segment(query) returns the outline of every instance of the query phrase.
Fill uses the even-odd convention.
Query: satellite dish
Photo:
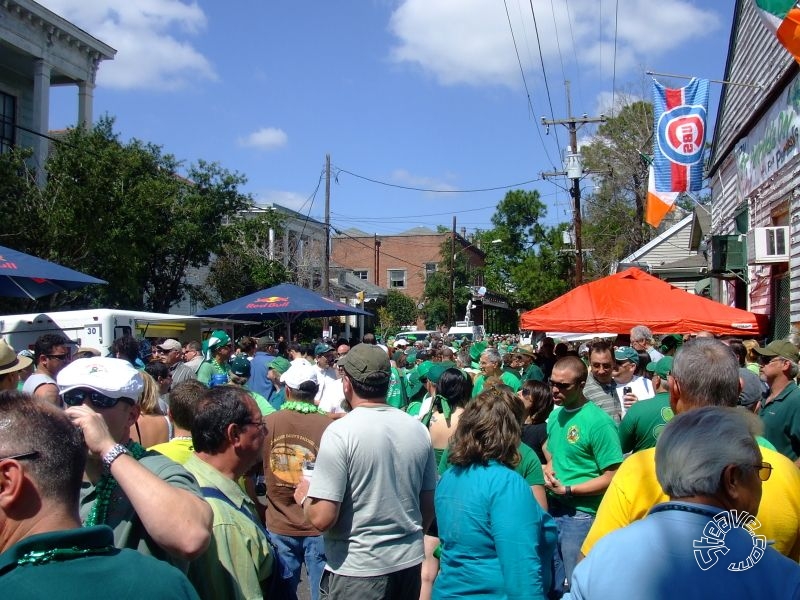
[[[481,297],[485,296],[485,295],[487,291],[486,287],[482,286],[478,288],[477,292],[477,296]]]

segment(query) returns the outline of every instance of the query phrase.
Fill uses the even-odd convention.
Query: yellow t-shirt
[[[599,507],[596,518],[581,548],[582,555],[587,555],[596,542],[606,534],[643,518],[654,505],[670,500],[664,493],[656,477],[655,464],[655,447],[631,454],[622,464],[616,473]],[[762,525],[756,532],[774,542],[773,547],[782,554],[796,561],[800,560],[800,470],[789,459],[773,450],[761,446],[762,459],[773,466],[771,478],[762,485],[762,498],[757,517]]]

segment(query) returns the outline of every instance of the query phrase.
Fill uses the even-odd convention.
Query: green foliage
[[[413,299],[395,290],[389,290],[386,302],[386,310],[391,319],[394,327],[415,324],[418,311],[416,304]]]
[[[451,238],[447,237],[443,241],[440,248],[441,261],[436,272],[429,274],[426,281],[423,296],[424,308],[422,312],[426,323],[426,327],[432,329],[444,324],[450,327],[453,323],[448,323],[448,314],[452,288],[452,322],[461,319],[466,305],[471,296],[471,292],[468,288],[482,273],[470,266],[463,246],[459,244],[455,245],[456,250],[454,256]]]
[[[244,216],[236,217],[221,228],[220,234],[222,242],[220,251],[211,264],[205,283],[193,290],[193,296],[204,304],[210,306],[232,300],[251,293],[290,281],[289,273],[281,261],[270,258],[269,239],[269,230],[274,229],[274,239],[281,239],[284,225],[282,217],[273,210],[253,217]]]
[[[583,247],[592,251],[587,254],[586,268],[588,277],[607,275],[611,264],[644,245],[652,238],[654,230],[644,222],[644,217],[648,179],[648,162],[643,158],[652,150],[653,120],[653,105],[642,100],[626,104],[618,114],[599,127],[591,143],[581,148],[585,168],[603,172],[594,176],[595,184],[594,192],[583,199]]]
[[[137,140],[122,143],[113,129],[113,120],[106,116],[92,129],[71,129],[55,147],[46,164],[47,183],[44,189],[36,188],[32,172],[23,168],[0,184],[0,195],[16,198],[0,227],[0,237],[8,246],[107,280],[107,286],[91,286],[74,292],[58,294],[48,300],[49,308],[97,306],[166,311],[187,291],[186,268],[206,264],[211,253],[219,250],[221,223],[250,204],[250,199],[237,190],[246,179],[213,163],[200,162],[187,168],[184,177],[178,174],[180,164],[174,156],[164,153],[161,147]],[[12,173],[16,158],[3,156],[0,174]]]

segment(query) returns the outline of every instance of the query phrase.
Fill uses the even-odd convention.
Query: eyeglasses
[[[258,427],[265,435],[268,431],[267,424],[262,421],[248,421],[240,424],[243,427],[250,425]]]
[[[766,356],[762,356],[760,359],[760,363],[763,367],[776,361],[786,361],[789,359],[780,356],[770,357]]]
[[[40,453],[37,451],[32,451],[30,452],[17,454],[8,456],[0,457],[0,461],[3,460],[19,460],[34,459],[38,458]]]
[[[751,465],[747,465],[756,469],[760,480],[765,481],[769,480],[773,468],[770,463],[763,462],[763,463]]]
[[[168,354],[174,350],[161,348],[155,347],[157,348],[153,349],[153,354]]]
[[[97,408],[106,409],[116,406],[121,400],[132,406],[135,404],[135,400],[125,397],[117,398],[113,398],[94,390],[79,388],[68,391],[62,394],[63,401],[68,406],[78,406],[83,404],[84,400],[88,398],[92,405]]]
[[[64,361],[69,360],[70,355],[67,353],[63,354],[47,354],[45,355],[47,358],[61,360],[59,361]]]

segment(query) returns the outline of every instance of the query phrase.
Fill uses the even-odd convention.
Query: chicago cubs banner
[[[655,192],[677,192],[698,191],[702,188],[703,174],[703,158],[709,90],[709,81],[693,78],[685,87],[678,89],[669,89],[653,80],[654,127],[654,148]]]

